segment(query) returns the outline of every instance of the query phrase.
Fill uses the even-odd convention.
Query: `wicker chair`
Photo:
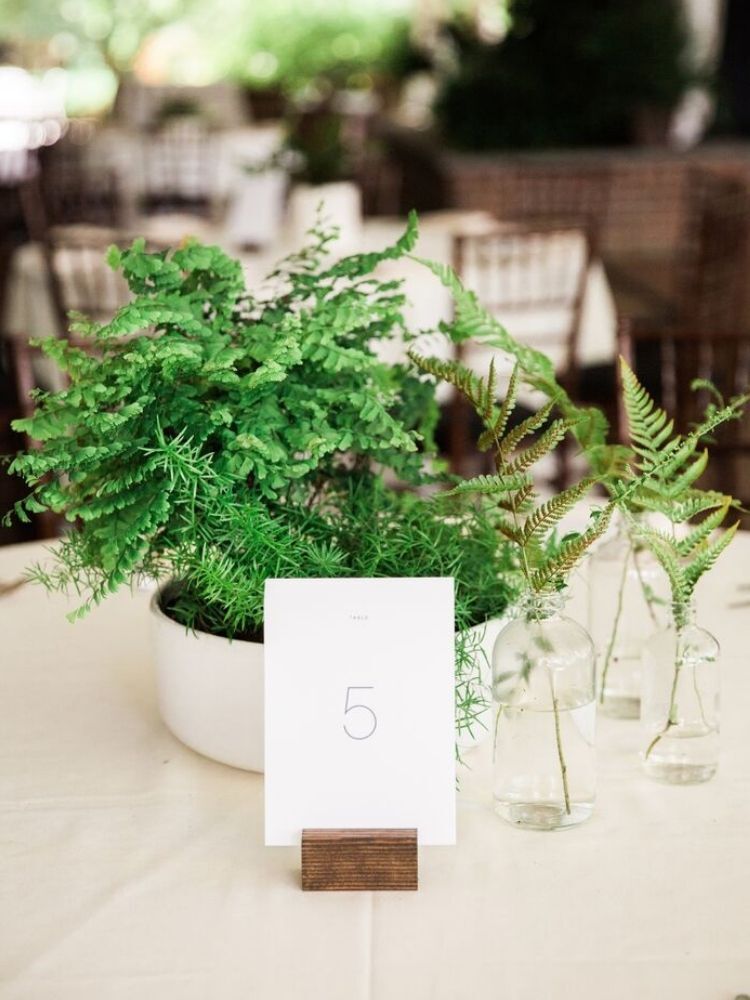
[[[548,223],[580,226],[586,229],[594,252],[598,253],[601,234],[606,226],[609,209],[611,182],[611,170],[605,168],[575,164],[563,165],[543,165],[532,162],[499,164],[477,157],[475,162],[462,166],[461,179],[451,201],[461,207],[483,209],[501,220],[513,220],[528,223]]]
[[[745,290],[750,244],[750,192],[742,179],[695,167],[688,173],[679,252],[667,261],[646,259],[616,263],[608,262],[608,272],[615,294],[619,313],[633,322],[642,322],[649,326],[693,326],[730,331],[740,329],[745,324],[747,304]]]

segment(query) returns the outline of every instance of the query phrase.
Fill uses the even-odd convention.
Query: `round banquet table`
[[[420,890],[415,893],[302,893],[297,849],[263,846],[263,778],[203,759],[169,735],[157,715],[148,641],[147,592],[119,593],[76,625],[63,617],[69,602],[28,585],[0,597],[4,645],[0,684],[0,994],[4,1000],[294,1000],[491,1000],[728,1000],[750,989],[750,672],[747,667],[750,533],[739,536],[699,595],[700,619],[723,643],[722,761],[716,779],[702,786],[674,787],[655,784],[640,773],[637,723],[600,719],[598,739],[600,786],[596,811],[590,822],[564,833],[532,833],[511,828],[495,817],[488,801],[486,745],[474,750],[460,779],[457,847],[420,850]],[[45,550],[36,543],[0,549],[0,581],[9,582]],[[585,615],[586,583],[584,571],[575,581],[571,613]]]

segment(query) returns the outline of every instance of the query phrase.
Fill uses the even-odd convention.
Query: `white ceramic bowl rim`
[[[222,636],[196,629],[192,629],[180,623],[165,613],[161,605],[161,599],[164,593],[171,584],[170,580],[157,589],[151,597],[150,606],[151,613],[159,619],[165,625],[181,633],[184,637],[198,639],[209,644],[213,643],[217,644],[236,643],[249,646],[263,646],[263,644],[244,639]]]

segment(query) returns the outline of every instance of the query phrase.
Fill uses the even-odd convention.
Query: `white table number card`
[[[302,828],[417,828],[420,844],[455,844],[454,619],[453,579],[447,578],[404,578],[358,579],[269,579],[265,592],[265,837],[267,845],[299,845]]]

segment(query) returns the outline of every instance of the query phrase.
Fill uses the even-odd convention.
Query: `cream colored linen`
[[[723,754],[718,776],[705,786],[683,788],[655,785],[639,773],[637,724],[601,719],[599,734],[600,789],[596,813],[589,824],[557,835],[517,831],[493,817],[486,795],[487,747],[475,751],[459,797],[459,846],[421,850],[419,893],[302,894],[296,849],[263,847],[262,778],[207,761],[174,741],[157,717],[148,648],[147,593],[119,594],[74,626],[64,619],[65,601],[28,586],[0,598],[3,660],[0,670],[0,999],[5,1000],[502,1000],[723,1000],[750,989],[750,682],[747,652],[749,609],[727,610],[741,581],[750,582],[750,534],[740,536],[702,592],[702,620],[723,642]],[[43,549],[34,545],[0,549],[0,580],[10,580]],[[572,611],[585,605],[585,580],[579,578]]]

